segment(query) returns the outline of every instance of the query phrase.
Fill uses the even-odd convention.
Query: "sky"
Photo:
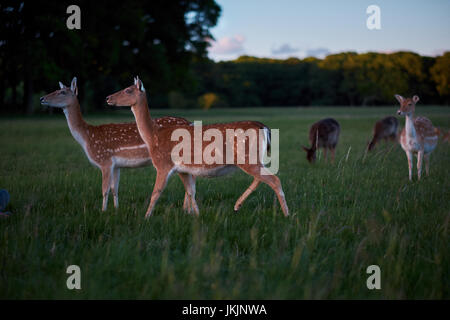
[[[211,31],[215,40],[208,51],[209,57],[215,61],[235,59],[242,55],[246,55],[284,59],[288,57],[304,58],[308,56],[322,58],[328,54],[346,51],[367,52],[371,51],[382,52],[411,51],[424,55],[433,56],[440,55],[445,51],[450,51],[450,0],[289,0],[216,0],[223,10],[218,23]],[[371,30],[367,29],[366,20],[372,15],[365,12],[370,5],[377,5],[380,9],[380,30]]]

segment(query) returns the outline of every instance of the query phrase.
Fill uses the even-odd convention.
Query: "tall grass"
[[[0,123],[0,188],[7,188],[11,195],[10,217],[0,219],[0,298],[53,298],[248,299],[413,299],[450,298],[449,249],[450,193],[449,173],[450,147],[441,142],[431,156],[431,176],[409,182],[406,157],[399,145],[380,143],[372,154],[364,155],[365,146],[376,118],[394,113],[396,107],[386,108],[347,108],[249,109],[204,111],[156,111],[154,115],[172,114],[207,123],[243,119],[259,120],[280,131],[280,177],[291,213],[289,218],[284,217],[271,189],[263,184],[249,197],[237,214],[233,210],[234,202],[253,180],[241,171],[231,176],[213,179],[198,178],[197,199],[201,213],[199,217],[185,214],[182,209],[184,190],[180,181],[174,176],[170,181],[151,218],[143,220],[155,178],[155,169],[149,168],[122,170],[120,188],[120,208],[115,211],[110,200],[108,212],[101,212],[101,172],[90,164],[70,134],[62,115],[36,118],[1,118]],[[312,122],[328,116],[334,116],[341,124],[341,135],[334,166],[321,161],[312,166],[307,162],[300,144],[307,144],[307,132]],[[450,125],[450,108],[418,107],[418,113],[428,116],[435,125],[448,129]],[[87,117],[92,124],[133,120],[131,113],[122,111]],[[81,290],[68,290],[66,268],[73,264],[79,265],[82,273]],[[381,290],[368,290],[366,268],[373,263],[381,267]]]

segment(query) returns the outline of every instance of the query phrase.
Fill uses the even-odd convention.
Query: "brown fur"
[[[165,187],[168,179],[170,175],[173,171],[181,173],[189,173],[197,175],[214,176],[220,175],[225,168],[230,167],[238,167],[255,178],[250,186],[241,196],[235,204],[235,210],[239,209],[245,199],[253,192],[260,182],[265,182],[274,190],[277,195],[283,211],[286,216],[288,215],[288,208],[284,198],[284,194],[278,177],[270,174],[262,175],[261,170],[266,170],[258,157],[257,164],[250,164],[248,161],[248,150],[245,151],[245,163],[232,165],[208,164],[204,163],[203,156],[201,164],[189,163],[182,163],[176,164],[172,161],[171,154],[174,147],[180,143],[177,141],[171,141],[172,133],[175,129],[180,128],[187,129],[190,133],[191,139],[191,148],[193,148],[194,130],[193,126],[188,126],[184,125],[168,128],[157,128],[151,119],[146,96],[142,83],[139,79],[135,79],[135,84],[127,88],[107,97],[107,104],[121,106],[130,106],[137,122],[139,133],[148,146],[155,167],[157,171],[157,176],[149,207],[146,214],[146,218],[150,216],[156,203]],[[226,123],[203,126],[203,132],[211,128],[219,130],[224,138],[224,154],[226,151],[226,129],[253,129],[258,130],[265,126],[259,122],[247,121],[240,122]],[[195,184],[190,183],[190,192],[193,210],[198,214],[198,209],[195,199]],[[236,145],[234,142],[233,147],[235,157],[237,154]],[[203,143],[202,155],[207,144]],[[191,157],[193,160],[194,154],[193,149],[191,151]]]
[[[420,181],[422,170],[422,164],[424,157],[426,164],[426,173],[429,174],[429,158],[431,153],[436,147],[438,140],[438,132],[429,119],[425,117],[420,117],[414,118],[415,106],[419,99],[417,95],[412,98],[404,98],[399,95],[394,95],[401,105],[397,113],[406,117],[406,121],[405,126],[401,132],[400,137],[400,143],[408,158],[409,178],[412,181],[412,170],[413,166],[412,162],[413,158],[413,154],[417,154],[417,160],[418,178]]]
[[[311,163],[315,162],[316,156],[316,151],[320,148],[324,148],[324,152],[325,162],[327,159],[327,150],[330,150],[332,154],[332,163],[335,159],[335,149],[337,145],[339,138],[340,130],[340,126],[338,122],[334,119],[330,118],[326,118],[319,121],[315,123],[310,127],[309,134],[309,141],[311,146],[310,148],[303,146],[303,150],[305,150],[307,154],[307,160]]]
[[[111,189],[114,196],[114,206],[118,208],[118,190],[120,175],[120,168],[127,167],[137,167],[151,165],[151,158],[144,142],[141,138],[135,123],[104,124],[96,126],[86,123],[82,116],[78,100],[76,96],[78,91],[76,85],[76,78],[73,79],[71,88],[66,87],[61,84],[61,89],[53,92],[41,98],[41,104],[50,106],[62,108],[65,112],[70,130],[75,139],[81,144],[90,162],[102,170],[102,181],[103,203],[102,210],[106,210],[109,193]],[[155,123],[159,127],[169,126],[183,124],[189,124],[190,122],[183,118],[169,117],[155,119]],[[188,202],[187,193],[185,199],[185,208]]]
[[[375,146],[381,139],[395,141],[397,137],[398,124],[398,120],[394,117],[388,116],[376,122],[373,129],[373,135],[372,139],[368,144],[368,151],[371,151]]]

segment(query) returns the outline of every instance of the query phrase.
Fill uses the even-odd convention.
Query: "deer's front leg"
[[[107,207],[108,199],[111,186],[111,169],[108,165],[108,167],[103,167],[101,168],[102,174],[102,190],[103,200],[102,211],[106,211]]]
[[[421,179],[422,167],[424,153],[423,151],[419,151],[417,157],[417,164],[418,176],[418,180],[420,180]]]
[[[112,192],[114,197],[114,207],[117,208],[118,208],[119,204],[118,193],[120,177],[120,168],[115,167],[110,171],[112,172],[111,187]]]
[[[413,161],[413,153],[410,151],[406,151],[407,158],[408,160],[409,176],[409,180],[412,181],[412,177]]]
[[[157,170],[157,175],[155,183],[150,202],[149,206],[146,213],[145,218],[147,218],[151,215],[154,208],[159,198],[167,183],[167,181],[169,177],[168,172],[164,170]]]

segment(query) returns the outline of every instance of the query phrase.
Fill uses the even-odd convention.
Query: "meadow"
[[[365,155],[365,148],[376,120],[387,115],[395,115],[398,105],[380,108],[255,108],[203,110],[152,110],[154,116],[175,115],[208,123],[248,119],[261,121],[271,127],[280,129],[280,177],[291,214],[285,219],[272,189],[261,184],[236,214],[233,210],[234,202],[250,184],[253,178],[241,172],[213,179],[201,178],[197,179],[197,200],[200,210],[200,217],[186,214],[182,209],[184,189],[176,175],[171,178],[150,219],[144,217],[155,178],[154,167],[122,170],[119,194],[120,208],[114,210],[111,197],[107,212],[101,212],[101,172],[90,164],[80,147],[71,136],[62,112],[44,116],[0,118],[0,186],[11,193],[10,217],[0,217],[0,299],[343,299],[450,299],[450,252],[449,248],[450,192],[449,171],[450,145],[440,142],[431,156],[431,173],[418,182],[415,168],[413,181],[409,182],[406,155],[398,144],[381,142],[372,153]],[[325,164],[321,158],[313,166],[308,163],[301,145],[308,144],[307,133],[311,123],[325,117],[333,117],[341,123],[341,134],[334,164]],[[430,117],[435,126],[450,129],[450,108],[419,105],[415,114]],[[135,120],[128,109],[86,116],[88,123],[97,124]],[[68,290],[66,268],[74,264],[81,267],[81,290]],[[369,290],[366,285],[368,265],[378,265],[381,270],[381,290]],[[403,127],[405,118],[399,118]]]

